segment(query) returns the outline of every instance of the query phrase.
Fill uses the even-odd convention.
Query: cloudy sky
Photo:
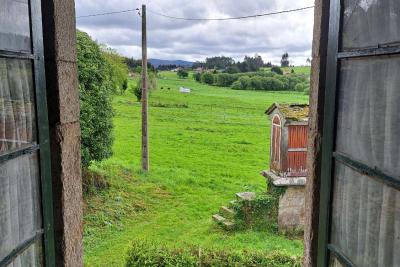
[[[293,64],[300,65],[305,64],[307,58],[311,56],[311,51],[313,20],[313,9],[253,19],[229,21],[191,21],[173,20],[156,15],[151,11],[178,17],[207,18],[232,17],[258,14],[298,8],[313,5],[313,0],[211,0],[154,0],[150,1],[114,0],[76,0],[76,15],[79,16],[130,9],[135,9],[143,4],[147,4],[148,14],[148,51],[149,57],[162,59],[203,60],[208,56],[225,55],[240,60],[246,55],[260,54],[264,60],[278,63],[282,54],[287,51]],[[116,49],[125,56],[140,58],[141,31],[141,20],[137,13],[133,12],[126,13],[77,19],[77,27],[81,30],[88,32],[94,39]]]

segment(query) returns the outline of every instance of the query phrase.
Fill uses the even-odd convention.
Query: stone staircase
[[[227,230],[233,230],[235,227],[235,211],[231,208],[238,202],[245,202],[253,200],[256,198],[256,194],[253,192],[239,192],[241,193],[236,193],[236,200],[234,200],[230,201],[229,207],[225,206],[221,206],[218,214],[214,214],[212,217],[213,220],[224,229]]]

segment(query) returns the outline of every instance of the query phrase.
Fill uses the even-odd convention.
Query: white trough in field
[[[182,87],[180,87],[179,91],[182,93],[191,93],[191,89]]]

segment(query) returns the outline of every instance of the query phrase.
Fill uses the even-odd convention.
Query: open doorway
[[[129,58],[130,76],[127,92],[114,96],[113,105],[115,112],[113,157],[90,165],[90,175],[104,176],[107,189],[90,192],[86,195],[85,257],[90,265],[102,261],[121,262],[120,255],[111,252],[117,249],[128,249],[131,243],[160,246],[169,250],[191,248],[199,253],[204,249],[204,256],[214,250],[223,254],[247,253],[275,257],[289,264],[300,264],[303,251],[301,230],[286,234],[278,230],[278,202],[284,188],[273,189],[260,173],[269,167],[270,154],[277,166],[281,164],[281,122],[271,122],[265,112],[273,103],[308,104],[313,12],[313,1],[298,2],[295,7],[281,1],[266,6],[263,1],[254,1],[248,5],[240,4],[240,8],[229,2],[213,2],[185,4],[184,10],[176,9],[173,3],[150,3],[147,7],[148,46],[150,91],[149,106],[150,173],[140,171],[141,132],[140,101],[140,53],[136,53],[136,61]],[[134,24],[136,45],[140,48],[140,17],[136,12],[102,16],[84,5],[84,1],[77,1],[78,28],[85,29],[97,39],[110,41],[107,30],[97,26],[101,21],[126,20]],[[248,196],[258,207],[243,215],[242,198]],[[117,46],[124,55],[134,54],[133,47]],[[204,12],[192,13],[195,6]],[[291,37],[299,40],[295,45],[290,41]],[[225,17],[236,17],[231,20],[218,20]],[[99,30],[97,35],[90,25]],[[81,48],[78,38],[78,55]],[[305,24],[296,23],[301,18]]]

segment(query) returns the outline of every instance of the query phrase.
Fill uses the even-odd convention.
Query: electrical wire
[[[171,19],[179,20],[194,21],[218,21],[237,20],[255,18],[268,16],[287,13],[296,12],[309,9],[314,8],[314,6],[306,6],[308,7],[303,7],[299,8],[280,11],[251,15],[235,17],[217,18],[197,18],[181,17],[177,17],[149,10],[147,11],[150,13],[163,17]],[[76,19],[83,18],[94,17],[101,16],[117,14],[137,11],[140,9],[126,9],[128,10],[123,10],[103,13],[93,14],[81,16],[77,16]]]
[[[76,17],[77,19],[82,18],[94,17],[101,16],[117,14],[123,13],[134,12],[138,10],[139,9],[126,9],[128,10],[123,10],[110,12],[94,14],[79,16]]]
[[[251,15],[235,17],[217,18],[194,18],[180,17],[176,17],[160,13],[154,11],[148,10],[148,12],[156,15],[171,19],[179,20],[196,21],[220,21],[235,20],[248,19],[253,18],[262,17],[280,14],[295,12],[304,10],[314,8],[314,6],[309,6],[307,7],[303,7],[294,9],[279,11],[267,13]]]

